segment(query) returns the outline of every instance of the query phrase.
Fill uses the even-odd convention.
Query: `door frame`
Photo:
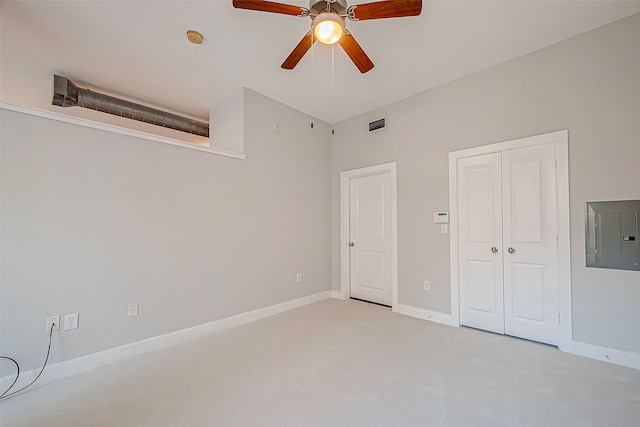
[[[349,251],[350,180],[356,178],[381,174],[388,173],[390,178],[391,230],[391,284],[392,308],[397,305],[398,298],[397,251],[397,181],[396,162],[388,163],[340,172],[340,295],[345,299],[350,298],[350,249]]]
[[[556,166],[556,191],[558,266],[557,280],[558,288],[559,331],[558,346],[561,350],[567,350],[572,342],[571,289],[570,230],[570,216],[568,154],[568,130],[563,130],[555,132],[451,152],[449,154],[449,194],[450,216],[450,263],[451,285],[451,315],[453,323],[460,327],[460,301],[458,227],[458,211],[457,202],[458,198],[457,171],[458,159],[480,155],[500,152],[515,149],[553,143],[555,148]]]

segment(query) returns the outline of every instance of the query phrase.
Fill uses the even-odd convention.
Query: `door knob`
[[[515,249],[511,247],[509,247],[508,250],[509,253],[512,254],[515,252]]]
[[[498,250],[495,246],[491,248],[491,252],[495,254],[496,252],[497,254]]]
[[[354,246],[354,243],[353,242],[349,242],[349,246],[352,247]]]

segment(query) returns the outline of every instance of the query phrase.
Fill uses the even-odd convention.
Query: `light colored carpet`
[[[1,427],[26,426],[433,426],[640,426],[640,371],[566,354],[550,346],[465,328],[453,328],[392,313],[389,309],[356,301],[327,300],[203,338],[186,344],[147,354],[72,377],[46,384],[2,402]]]

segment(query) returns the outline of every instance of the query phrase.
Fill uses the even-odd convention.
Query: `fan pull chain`
[[[312,119],[311,124],[311,129],[313,129],[314,106],[314,73],[315,69],[314,58],[314,35],[312,30],[310,37],[311,37],[311,59],[312,63],[311,72],[311,115]]]
[[[334,99],[335,95],[334,87],[335,61],[335,44],[332,44],[331,47],[331,87],[332,91],[331,92],[331,96],[332,100]]]

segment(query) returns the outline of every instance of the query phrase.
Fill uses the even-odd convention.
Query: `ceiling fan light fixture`
[[[340,16],[333,12],[323,12],[315,17],[312,22],[312,26],[315,38],[320,42],[324,44],[333,44],[339,41],[344,32],[344,21]]]

